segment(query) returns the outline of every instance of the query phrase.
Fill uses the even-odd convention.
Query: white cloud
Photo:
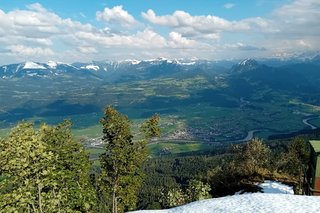
[[[128,48],[147,49],[152,50],[150,49],[173,48],[192,48],[197,45],[201,45],[198,42],[182,37],[182,35],[176,32],[171,32],[168,37],[168,39],[149,29],[142,30],[144,31],[139,31],[135,34],[131,35],[120,35],[114,34],[110,35],[106,35],[102,32],[98,33],[86,32],[80,32],[76,35],[78,39],[88,41],[89,43],[93,43],[101,47],[110,48],[115,47]]]
[[[122,5],[118,6],[116,6],[112,8],[108,8],[106,7],[101,13],[99,10],[96,14],[96,16],[97,20],[101,20],[104,21],[109,24],[120,24],[121,26],[130,27],[131,27],[138,23],[137,22],[133,16],[129,14],[126,10],[124,10]]]
[[[316,37],[320,36],[320,26],[319,22],[320,18],[320,0],[295,0],[290,4],[285,5],[277,9],[273,13],[273,19],[276,25],[281,33],[285,33],[289,36],[292,37],[309,36]]]
[[[227,32],[236,32],[247,31],[252,30],[252,28],[262,27],[265,28],[268,23],[261,18],[251,18],[238,21],[230,21],[213,15],[201,16],[193,16],[188,13],[184,11],[176,11],[171,15],[157,16],[153,10],[149,9],[147,12],[143,12],[142,15],[143,18],[153,24],[165,26],[172,28],[183,35],[189,37],[203,35],[205,38],[208,34],[212,37],[219,37],[218,33]]]
[[[299,52],[320,50],[320,0],[293,0],[278,8],[267,16],[261,17],[249,17],[239,20],[230,20],[213,15],[193,15],[187,12],[179,10],[167,15],[157,15],[155,11],[151,10],[141,13],[145,24],[139,22],[121,6],[106,8],[102,11],[96,13],[96,18],[107,24],[101,28],[86,23],[82,23],[69,18],[63,18],[48,10],[38,3],[30,5],[25,10],[17,9],[6,12],[0,10],[0,38],[1,52],[0,63],[16,62],[21,59],[46,61],[51,60],[57,60],[66,62],[111,59],[139,58],[164,56],[169,57],[193,57],[214,59],[221,58],[281,55],[286,56]],[[139,28],[134,27],[137,23]]]
[[[171,32],[169,35],[170,40],[169,42],[169,46],[176,48],[189,48],[196,47],[198,42],[194,41],[196,40],[192,40],[182,37],[183,36],[179,33],[175,32]]]
[[[98,51],[97,52],[96,48],[88,46],[80,46],[82,47],[78,47],[79,51],[82,53],[88,54],[97,53]]]
[[[21,45],[12,45],[14,46],[10,46],[9,48],[11,52],[11,53],[15,54],[19,56],[30,57],[36,56],[40,57],[45,56],[50,56],[54,55],[53,51],[51,49],[47,48],[33,47],[29,47]]]
[[[223,5],[225,7],[223,8],[230,9],[232,8],[235,7],[235,4],[233,3],[227,3]]]
[[[207,15],[209,16],[193,16],[186,12],[182,11],[176,11],[171,15],[157,16],[153,10],[149,9],[146,13],[142,12],[142,17],[152,23],[155,24],[171,27],[176,28],[188,28],[188,27],[198,31],[204,32],[208,31],[209,32],[217,32],[221,30],[231,28],[233,23],[226,20],[215,16]]]

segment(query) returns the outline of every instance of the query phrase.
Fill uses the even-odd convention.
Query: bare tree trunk
[[[42,187],[40,187],[40,183],[38,183],[38,201],[39,209],[40,213],[43,213],[42,208],[42,204],[41,193]]]
[[[37,212],[34,204],[31,204],[33,211],[33,212]]]
[[[112,198],[112,213],[116,213],[115,206],[115,187],[113,187]]]
[[[117,198],[116,194],[117,184],[115,183],[113,187],[112,198],[113,208],[112,212],[115,213],[117,213]]]
[[[61,211],[60,206],[60,201],[59,199],[58,208],[58,213],[62,212]],[[55,191],[54,187],[53,190],[53,195],[55,199],[57,197]]]
[[[119,212],[116,210],[118,210],[117,207],[118,209],[117,204],[117,197],[115,197],[115,213]]]

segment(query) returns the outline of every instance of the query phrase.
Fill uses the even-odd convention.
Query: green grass
[[[215,146],[214,144],[194,143],[188,143],[176,142],[178,143],[170,142],[162,142],[158,143],[150,144],[147,146],[152,157],[153,156],[158,156],[162,154],[165,154],[161,151],[165,149],[167,150],[172,154],[178,154],[194,152],[203,151],[207,151],[214,150]],[[90,159],[95,161],[99,159],[99,156],[105,152],[106,151],[102,148],[88,148],[87,150],[89,151],[90,155]]]
[[[77,128],[73,129],[73,132],[74,136],[78,138],[83,137],[91,137],[93,138],[98,137],[102,135],[102,126],[100,125],[93,125],[86,128]]]
[[[10,129],[9,128],[7,129],[0,129],[0,138],[3,138],[4,137],[9,133]]]
[[[99,159],[99,156],[104,153],[105,153],[105,149],[101,148],[89,148],[86,150],[88,150],[90,155],[90,159],[95,160]]]
[[[209,144],[197,143],[172,143],[168,142],[170,143],[157,143],[148,145],[149,150],[152,156],[157,156],[165,152],[161,152],[164,150],[168,150],[170,153],[171,154],[177,154],[193,152],[198,151],[206,151],[211,150],[215,147]]]

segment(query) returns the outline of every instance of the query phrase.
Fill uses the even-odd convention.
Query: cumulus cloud
[[[35,56],[39,57],[44,56],[50,56],[54,55],[53,51],[49,48],[31,47],[24,46],[22,45],[13,45],[9,47],[11,53],[16,54],[20,56],[32,57]]]
[[[195,31],[204,32],[209,32],[213,33],[218,32],[222,30],[232,28],[233,24],[227,20],[214,16],[209,15],[207,16],[193,16],[186,12],[180,10],[176,11],[171,15],[157,16],[153,10],[149,9],[147,12],[143,12],[142,15],[143,18],[152,23],[155,24],[171,27],[184,30],[189,28]]]
[[[131,27],[138,23],[137,22],[133,16],[128,13],[128,11],[124,10],[122,5],[118,6],[116,6],[112,8],[105,8],[104,11],[98,11],[96,14],[96,16],[97,20],[101,20],[107,23],[108,24],[118,24],[125,27]]]
[[[218,37],[218,34],[224,32],[236,32],[247,31],[251,30],[255,28],[265,28],[268,24],[267,20],[265,20],[259,17],[245,19],[238,21],[230,21],[213,15],[201,16],[194,16],[184,11],[176,11],[170,15],[157,16],[153,10],[149,9],[147,12],[143,12],[142,15],[143,18],[153,24],[170,27],[174,29],[183,35],[188,37],[201,35],[206,36],[211,35],[211,37]]]
[[[170,40],[169,42],[169,46],[177,48],[189,48],[196,47],[198,43],[194,40],[192,40],[185,38],[179,33],[175,32],[171,32],[169,35]]]
[[[278,28],[281,33],[287,33],[287,36],[299,37],[300,36],[314,36],[318,37],[320,34],[320,27],[319,23],[320,17],[320,1],[316,0],[296,0],[289,4],[285,5],[277,9],[273,13],[273,18],[276,23],[275,24]]]
[[[156,52],[163,53],[170,49],[180,49],[178,48],[190,49],[203,46],[201,42],[184,37],[181,33],[175,32],[161,35],[151,28],[147,28],[133,32],[124,32],[112,26],[104,28],[98,28],[88,24],[75,21],[69,18],[63,19],[56,14],[46,9],[41,5],[37,3],[27,6],[26,10],[19,9],[7,12],[0,10],[0,42],[6,51],[0,62],[0,63],[7,63],[2,60],[12,57],[13,61],[22,59],[35,60],[41,59],[42,61],[51,60],[60,60],[68,62],[72,62],[72,60],[88,60],[88,55],[94,60],[104,58],[109,58],[124,57],[128,55],[135,55],[141,57],[147,52],[152,53]],[[117,22],[127,26],[137,21],[120,6],[109,9],[97,14],[103,21]]]
[[[320,0],[293,0],[288,3],[276,9],[268,15],[263,17],[249,17],[239,20],[230,20],[213,15],[193,15],[185,11],[177,10],[171,14],[157,15],[155,11],[151,9],[141,13],[143,24],[140,22],[121,6],[117,6],[96,12],[96,19],[106,24],[102,28],[68,18],[62,18],[52,11],[48,10],[38,3],[28,5],[25,10],[17,9],[6,12],[0,10],[0,40],[1,52],[0,63],[15,62],[22,59],[33,60],[39,59],[45,61],[49,59],[69,62],[82,60],[115,59],[137,58],[165,56],[177,57],[220,58],[260,56],[288,56],[300,51],[320,50],[320,27],[319,23],[320,17]],[[133,27],[138,23],[140,28]],[[160,31],[158,26],[162,26]]]

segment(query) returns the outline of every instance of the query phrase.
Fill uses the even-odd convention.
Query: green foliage
[[[262,140],[254,138],[243,146],[237,145],[236,144],[233,148],[235,153],[235,159],[236,167],[235,169],[244,176],[251,176],[261,174],[262,170],[267,169],[270,163],[270,157],[271,151],[262,141]]]
[[[90,170],[88,158],[82,147],[73,140],[70,130],[70,123],[65,122],[57,126],[53,127],[46,125],[42,125],[39,130],[35,130],[31,123],[21,123],[11,130],[9,136],[1,140],[0,145],[0,174],[6,178],[0,184],[0,209],[6,212],[53,212],[57,211],[66,212],[83,212],[90,211],[94,204],[94,195],[90,189],[90,183],[86,176]]]
[[[75,141],[71,132],[71,122],[66,120],[66,121],[56,126],[50,126],[44,125],[42,126],[44,133],[44,139],[48,145],[48,148],[56,157],[53,162],[57,171],[57,184],[66,191],[64,201],[68,206],[69,208],[83,212],[93,209],[96,203],[95,191],[90,181],[91,164],[89,160],[89,155],[82,145]]]
[[[180,187],[176,187],[170,188],[166,190],[162,190],[160,200],[161,203],[164,208],[169,208],[174,207],[185,204],[186,203],[199,200],[207,199],[211,197],[209,193],[211,189],[209,185],[210,184],[206,184],[201,181],[193,179],[194,180],[190,180],[188,185],[185,190],[181,189]]]
[[[182,205],[186,203],[186,196],[182,190],[183,189],[177,188],[172,188],[174,189],[170,189],[168,192],[161,194],[163,195],[161,200],[162,204],[165,208],[169,208],[178,206]]]
[[[147,161],[144,165],[144,170],[147,175],[145,180],[143,183],[139,193],[138,209],[153,209],[168,208],[165,203],[160,201],[164,200],[162,195],[166,195],[172,189],[183,189],[185,196],[187,193],[188,183],[194,179],[199,180],[203,180],[207,175],[207,171],[211,170],[217,166],[220,162],[219,158],[223,156],[186,156],[182,157],[172,157],[152,158]],[[188,197],[186,197],[186,201],[189,201]]]
[[[160,137],[160,129],[159,125],[160,117],[157,113],[156,115],[153,115],[150,119],[146,121],[141,125],[140,130],[144,135],[145,139],[149,140],[150,139],[154,137]]]
[[[187,197],[187,201],[190,202],[200,200],[207,199],[211,197],[209,192],[211,191],[211,188],[209,184],[206,184],[201,181],[197,180],[191,180],[188,185],[188,187],[186,191]]]
[[[307,143],[306,139],[301,137],[297,137],[293,139],[293,140],[288,146],[287,150],[284,152],[282,154],[278,159],[276,164],[276,168],[278,172],[286,174],[292,178],[296,182],[295,193],[299,194],[302,193],[302,188],[304,172],[306,168],[309,161],[310,156],[310,148]]]
[[[131,130],[131,123],[127,116],[121,114],[112,107],[108,106],[105,111],[105,116],[101,119],[101,123],[103,126],[103,139],[106,145],[106,153],[101,155],[101,166],[102,170],[101,177],[101,181],[105,186],[103,189],[106,199],[112,202],[112,212],[122,212],[126,210],[131,210],[135,208],[137,200],[137,194],[141,185],[144,176],[142,172],[141,167],[148,155],[146,147],[147,141],[152,137],[160,135],[160,131],[158,126],[159,118],[157,115],[152,117],[141,126],[141,130],[144,134],[145,140],[133,141],[133,136]]]
[[[219,166],[208,172],[209,179],[211,186],[212,190],[218,195],[223,195],[232,194],[247,185],[250,185],[255,182],[261,181],[264,177],[269,171],[271,151],[260,139],[254,139],[243,145],[237,145],[233,146],[233,155],[228,158],[226,158],[221,162]]]

